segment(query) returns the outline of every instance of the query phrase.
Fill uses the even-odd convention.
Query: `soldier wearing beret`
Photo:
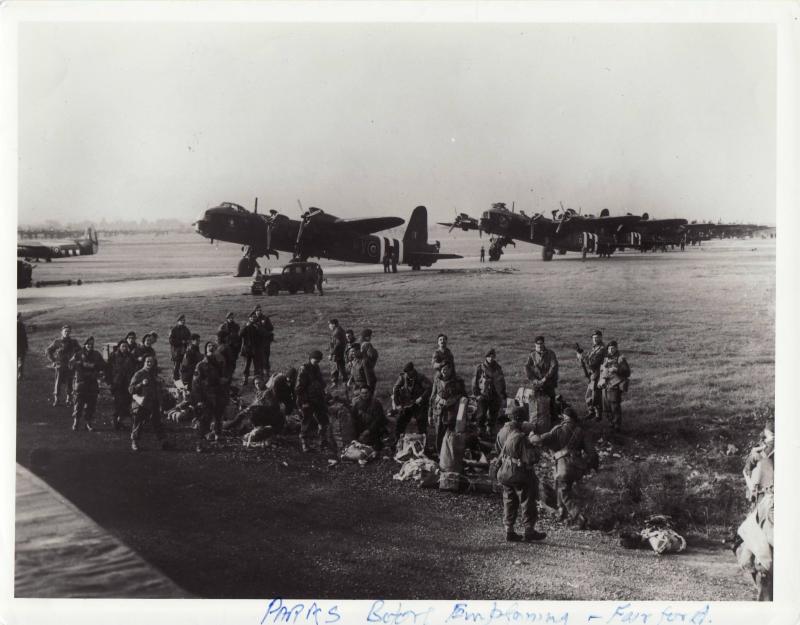
[[[620,431],[622,422],[621,405],[623,394],[627,392],[631,371],[626,358],[619,353],[616,341],[609,341],[607,349],[607,354],[602,364],[597,387],[602,389],[603,395],[603,411],[606,417],[610,420],[615,431]]]
[[[128,391],[128,387],[132,377],[138,368],[137,363],[130,351],[129,344],[126,340],[121,340],[118,344],[117,350],[110,355],[106,372],[107,382],[111,389],[113,400],[112,424],[115,430],[120,429],[122,419],[130,416],[132,398]]]
[[[445,432],[454,429],[460,400],[466,393],[463,379],[456,376],[453,367],[448,363],[444,363],[441,367],[439,375],[434,379],[429,411],[429,423],[435,427],[436,437],[435,435],[436,453],[440,452]]]
[[[472,393],[477,399],[477,412],[476,416],[480,429],[484,434],[489,435],[495,430],[501,407],[506,402],[506,385],[502,367],[496,362],[496,351],[492,348],[486,352],[484,361],[477,365],[472,384]]]
[[[235,370],[238,357],[242,347],[242,341],[239,324],[235,322],[235,316],[233,312],[229,312],[226,316],[226,320],[219,326],[217,334],[219,345],[225,344],[230,350],[226,350],[226,357],[228,360],[229,374],[227,377],[232,378]]]
[[[572,486],[590,470],[598,467],[598,458],[592,442],[577,420],[577,415],[573,408],[566,407],[560,416],[563,421],[542,435],[530,434],[531,443],[542,445],[551,450],[555,461],[554,479],[558,504],[562,519],[568,518],[578,529],[586,529],[587,521],[573,495]]]
[[[347,378],[345,359],[345,350],[347,341],[345,332],[339,323],[337,319],[333,318],[328,321],[328,326],[330,333],[330,339],[329,360],[331,363],[331,380],[333,384],[338,384],[340,380],[344,382]]]
[[[395,383],[392,390],[392,398],[393,408],[399,411],[396,424],[396,439],[403,435],[410,420],[414,418],[418,433],[426,434],[428,425],[428,407],[432,390],[432,385],[430,380],[415,369],[413,362],[409,362],[404,366],[403,371]]]
[[[71,327],[65,323],[62,327],[60,337],[55,339],[48,347],[45,353],[55,372],[55,377],[53,393],[53,406],[59,406],[59,394],[62,386],[66,386],[66,406],[71,405],[72,385],[72,377],[69,364],[73,356],[81,350],[80,344],[71,335]]]
[[[203,355],[200,350],[199,344],[200,340],[200,336],[193,332],[190,336],[190,340],[181,363],[180,370],[180,378],[187,392],[191,392],[194,373],[199,362],[203,360]]]
[[[189,329],[186,325],[186,318],[184,314],[180,314],[176,320],[176,324],[171,330],[168,339],[173,367],[173,379],[176,380],[180,379],[180,370],[184,355],[188,347],[191,337],[191,333]]]
[[[318,427],[321,440],[323,445],[328,445],[329,423],[325,393],[325,385],[319,364],[323,357],[322,351],[314,350],[309,353],[308,361],[301,366],[299,370],[295,387],[295,396],[298,407],[301,413],[301,427],[300,434],[301,448],[304,453],[312,450],[312,440],[316,435]]]
[[[350,351],[352,349],[360,349],[360,343],[356,339],[353,329],[348,329],[345,333],[346,342],[345,351],[346,356]]]
[[[214,342],[210,341],[204,345],[204,358],[197,365],[194,372],[192,383],[192,397],[194,402],[202,405],[202,414],[198,431],[199,438],[196,451],[203,452],[203,442],[209,433],[213,431],[212,439],[218,439],[222,431],[222,421],[228,398],[228,380],[225,376],[225,363],[217,353],[217,346]]]
[[[536,456],[526,435],[526,427],[527,412],[524,407],[517,407],[513,412],[511,420],[506,423],[497,434],[495,450],[499,456],[508,456],[522,467],[525,479],[512,486],[502,485],[503,503],[503,521],[506,533],[506,540],[511,542],[543,540],[547,535],[534,529],[538,518],[537,502],[538,494],[538,481],[535,471]],[[514,527],[520,507],[522,511],[522,520],[525,533],[521,536],[515,532]]]
[[[597,385],[600,377],[600,372],[602,364],[607,354],[607,348],[603,341],[602,331],[598,329],[593,332],[591,339],[592,341],[592,347],[588,352],[582,351],[576,352],[576,356],[579,363],[583,368],[584,372],[587,376],[588,384],[585,397],[589,418],[601,419],[602,411],[602,389],[599,389]]]
[[[161,409],[159,387],[159,380],[156,374],[156,364],[154,356],[147,356],[144,361],[141,368],[135,372],[129,383],[128,390],[133,399],[131,407],[132,417],[131,442],[131,448],[134,452],[139,450],[139,441],[142,429],[146,422],[150,423],[159,441],[163,443],[164,437],[161,420]]]
[[[525,364],[526,375],[533,388],[533,403],[530,418],[534,423],[536,432],[549,431],[552,420],[555,415],[555,398],[559,375],[557,358],[554,352],[545,346],[545,340],[543,336],[536,336],[534,344],[534,349],[530,354]]]
[[[77,431],[81,418],[84,419],[85,428],[89,431],[93,431],[92,422],[99,392],[99,378],[105,374],[106,364],[99,352],[94,350],[94,337],[90,336],[84,342],[83,348],[73,355],[70,361],[70,367],[74,373],[74,405],[72,430]]]

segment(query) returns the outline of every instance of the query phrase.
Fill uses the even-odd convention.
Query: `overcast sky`
[[[408,216],[414,205],[425,204],[435,219],[451,218],[454,209],[477,215],[495,200],[532,212],[551,211],[561,202],[585,212],[649,212],[651,216],[775,223],[775,28],[769,25],[435,24],[27,23],[19,27],[19,222],[176,217],[190,222],[204,209],[227,199],[251,207],[256,195],[261,206],[297,215],[297,200],[345,217],[373,214]]]

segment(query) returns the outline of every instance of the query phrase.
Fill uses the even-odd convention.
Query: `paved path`
[[[16,527],[15,594],[17,598],[33,597],[46,598],[90,597],[97,598],[189,598],[189,594],[100,527],[40,479],[18,464],[16,470]]]

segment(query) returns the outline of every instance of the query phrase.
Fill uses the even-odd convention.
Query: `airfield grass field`
[[[253,297],[244,278],[235,290],[108,301],[93,299],[26,315],[32,328],[25,380],[18,387],[17,461],[29,467],[33,450],[48,457],[47,466],[32,469],[94,519],[194,595],[215,598],[322,597],[561,599],[748,600],[755,596],[722,541],[745,515],[742,462],[774,402],[775,241],[719,242],[664,254],[626,254],[583,262],[574,254],[541,263],[536,247],[485,266],[472,259],[443,263],[427,271],[331,276],[324,296]],[[52,376],[41,354],[64,322],[70,322],[78,339],[92,333],[99,343],[120,339],[129,330],[157,330],[162,337],[156,346],[162,367],[169,369],[167,335],[179,311],[186,313],[189,328],[210,339],[227,311],[236,311],[240,322],[258,301],[277,328],[272,354],[273,368],[301,364],[310,348],[328,349],[327,319],[337,317],[347,329],[372,328],[378,352],[378,397],[387,405],[391,386],[405,362],[412,360],[428,375],[437,333],[448,333],[458,374],[468,379],[488,347],[495,347],[511,393],[523,382],[523,364],[536,335],[543,334],[560,359],[560,392],[583,413],[584,377],[575,359],[574,342],[589,346],[591,330],[601,327],[607,340],[617,339],[634,372],[624,407],[624,434],[612,436],[607,424],[590,424],[601,451],[601,471],[579,485],[594,531],[570,531],[546,511],[539,518],[549,538],[541,544],[505,544],[499,495],[439,493],[391,480],[399,465],[388,459],[362,467],[341,463],[330,470],[323,455],[302,455],[295,437],[282,437],[268,450],[251,451],[231,437],[201,456],[194,452],[194,431],[172,426],[177,450],[162,453],[146,431],[140,454],[131,453],[127,436],[109,428],[110,398],[104,389],[98,409],[100,432],[72,433],[67,409],[50,407]],[[658,558],[651,552],[621,549],[613,529],[640,526],[646,515],[671,514],[690,541],[686,553]]]

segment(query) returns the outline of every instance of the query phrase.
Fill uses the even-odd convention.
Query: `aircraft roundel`
[[[375,241],[369,243],[368,248],[368,253],[370,256],[377,257],[378,255],[378,246],[377,242],[373,242]]]

